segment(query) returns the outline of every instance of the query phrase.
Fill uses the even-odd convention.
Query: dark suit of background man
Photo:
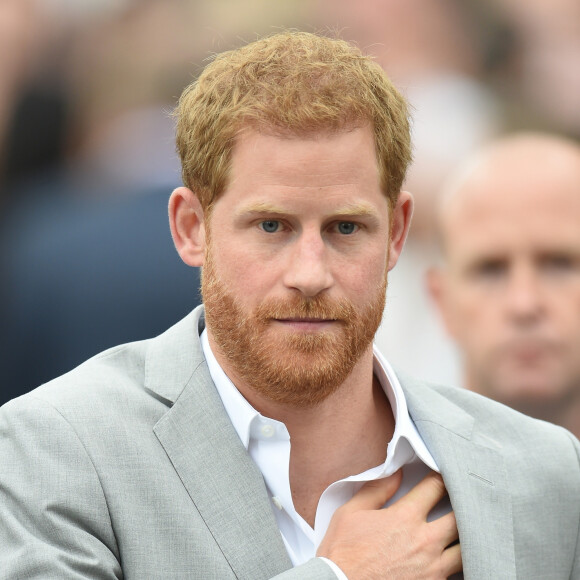
[[[4,208],[0,230],[0,405],[66,372],[100,351],[120,343],[148,338],[160,333],[202,301],[195,290],[199,287],[199,270],[184,267],[175,252],[166,218],[167,190],[162,188],[83,198],[68,190],[64,178],[47,180],[43,186],[31,187],[11,205]]]
[[[203,266],[202,285],[204,304],[157,338],[109,349],[65,375],[5,405],[0,411],[0,571],[4,577],[113,578],[285,579],[444,578],[462,573],[466,579],[579,578],[580,444],[568,431],[530,418],[466,390],[424,384],[396,373],[372,342],[383,313],[388,272],[395,266],[403,247],[412,214],[413,196],[401,190],[411,151],[407,104],[377,64],[346,42],[305,33],[281,33],[217,56],[182,96],[177,111],[177,140],[184,184],[173,192],[169,205],[171,230],[179,256],[191,267]]]

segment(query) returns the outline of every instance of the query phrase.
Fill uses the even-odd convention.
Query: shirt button
[[[282,502],[281,501],[277,496],[273,496],[272,499],[272,501],[278,510],[282,510],[283,508]]]
[[[275,427],[269,424],[266,424],[261,427],[261,433],[264,437],[269,438],[271,438],[275,433]]]

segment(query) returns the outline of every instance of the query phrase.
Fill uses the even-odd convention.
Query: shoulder
[[[94,435],[116,424],[128,424],[144,419],[143,414],[148,415],[148,422],[153,421],[161,415],[167,407],[144,388],[145,360],[150,340],[118,346],[100,353],[69,372],[36,388],[28,393],[6,403],[0,410],[0,424],[18,417],[24,422],[22,427],[29,425],[32,430],[45,418],[51,417],[60,419],[78,431],[93,430]]]
[[[405,377],[401,381],[405,390],[411,415],[416,422],[420,423],[424,421],[436,423],[449,430],[457,430],[474,444],[496,448],[512,465],[524,468],[526,465],[537,469],[570,474],[575,472],[580,482],[580,443],[574,435],[562,427],[527,416],[509,407],[481,395],[459,387],[426,383]]]
[[[447,386],[431,384],[427,386],[456,404],[480,421],[484,422],[487,426],[489,431],[504,431],[515,440],[522,439],[523,435],[528,436],[534,434],[539,437],[562,439],[577,439],[570,433],[561,427],[551,423],[528,416],[506,405],[479,394],[460,387]]]
[[[205,360],[195,331],[203,321],[203,309],[198,307],[179,322],[155,338],[123,344],[104,351],[86,361],[74,369],[5,404],[1,409],[0,416],[33,406],[52,408],[69,420],[96,424],[117,421],[127,424],[144,418],[149,422],[156,421],[179,396],[185,387],[195,368]]]

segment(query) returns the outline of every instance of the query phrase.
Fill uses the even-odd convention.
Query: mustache
[[[303,318],[345,321],[352,320],[356,315],[356,311],[352,303],[345,299],[336,300],[321,296],[317,296],[313,298],[307,298],[296,296],[289,299],[271,299],[264,302],[256,309],[255,318],[262,322],[267,322],[273,319],[290,319]]]

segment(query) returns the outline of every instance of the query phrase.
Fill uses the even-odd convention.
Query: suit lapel
[[[511,494],[501,446],[485,433],[485,424],[481,425],[469,414],[438,392],[422,384],[411,381],[405,381],[404,387],[411,416],[440,469],[445,482],[456,518],[460,537],[465,578],[500,577],[504,579],[516,578]]]
[[[269,578],[284,571],[292,566],[279,533],[262,476],[244,448],[225,411],[209,374],[196,334],[199,318],[198,310],[197,317],[188,317],[153,343],[148,356],[147,388],[170,400],[179,394],[173,405],[154,427],[154,432],[165,450],[197,509],[238,578]],[[171,359],[173,363],[179,362],[179,368],[169,369],[166,365],[168,350],[172,352]],[[179,327],[188,321],[187,328]],[[187,378],[185,386],[180,382]]]

